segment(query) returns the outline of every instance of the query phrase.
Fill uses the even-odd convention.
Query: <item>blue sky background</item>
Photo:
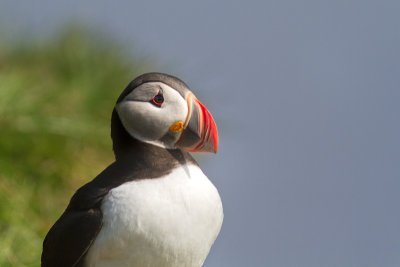
[[[206,267],[221,266],[400,266],[400,63],[400,1],[341,0],[331,1],[282,0],[278,1],[125,1],[99,1],[1,0],[0,29],[9,31],[9,36],[44,35],[57,31],[65,22],[78,21],[87,24],[89,28],[109,35],[126,45],[128,51],[155,59],[159,63],[157,68],[147,70],[166,71],[185,80],[213,114],[220,129],[220,149],[217,155],[202,156],[204,171],[218,188],[224,204],[225,218],[222,230],[206,262]]]

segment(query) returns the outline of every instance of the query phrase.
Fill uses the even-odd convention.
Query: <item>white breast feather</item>
[[[104,267],[109,266],[152,267],[174,266],[178,267],[198,267],[202,265],[221,228],[223,217],[222,204],[217,190],[214,186],[197,166],[189,165],[175,169],[166,177],[154,179],[147,179],[129,182],[111,190],[102,203],[103,219],[103,226],[87,255],[86,266]]]

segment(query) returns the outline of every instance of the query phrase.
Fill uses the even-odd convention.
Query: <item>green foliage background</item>
[[[110,135],[110,115],[117,97],[130,80],[142,72],[146,64],[143,59],[139,59],[125,52],[121,46],[77,27],[73,27],[45,40],[14,42],[0,45],[0,266],[39,266],[43,238],[51,226],[61,214],[73,193],[78,187],[92,179],[113,160]]]

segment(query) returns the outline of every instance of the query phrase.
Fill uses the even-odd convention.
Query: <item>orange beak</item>
[[[216,124],[211,114],[207,109],[193,94],[189,94],[187,98],[188,106],[188,115],[185,123],[184,124],[184,128],[180,137],[176,143],[176,146],[187,151],[192,152],[207,152],[216,153],[218,148],[218,133]]]

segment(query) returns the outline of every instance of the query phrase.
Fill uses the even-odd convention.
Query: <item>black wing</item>
[[[126,181],[127,177],[131,177],[131,166],[115,162],[109,166],[93,180],[79,189],[72,198],[66,210],[49,231],[43,243],[43,250],[41,260],[42,267],[69,267],[73,266],[78,267],[83,265],[86,254],[100,231],[102,226],[102,217],[101,204],[104,197],[110,190]]]
[[[47,235],[43,243],[42,262],[43,267],[52,266],[50,267],[58,266],[62,267],[83,266],[84,257],[100,230],[102,223],[102,214],[100,208],[94,208],[86,210],[66,210],[63,214],[50,230]]]
[[[61,267],[82,266],[84,261],[84,257],[100,230],[102,225],[102,213],[100,208],[102,200],[109,190],[97,182],[104,172],[91,182],[80,188],[73,196],[66,210],[49,231],[43,243],[42,262],[42,267],[48,267],[59,266]]]
[[[66,210],[49,231],[43,243],[43,250],[41,260],[41,267],[60,267],[83,266],[85,256],[101,229],[102,225],[102,217],[101,204],[104,197],[108,193],[110,189],[118,185],[124,181],[120,177],[126,177],[127,168],[122,168],[115,162],[109,166],[93,180],[79,189],[73,196]]]

